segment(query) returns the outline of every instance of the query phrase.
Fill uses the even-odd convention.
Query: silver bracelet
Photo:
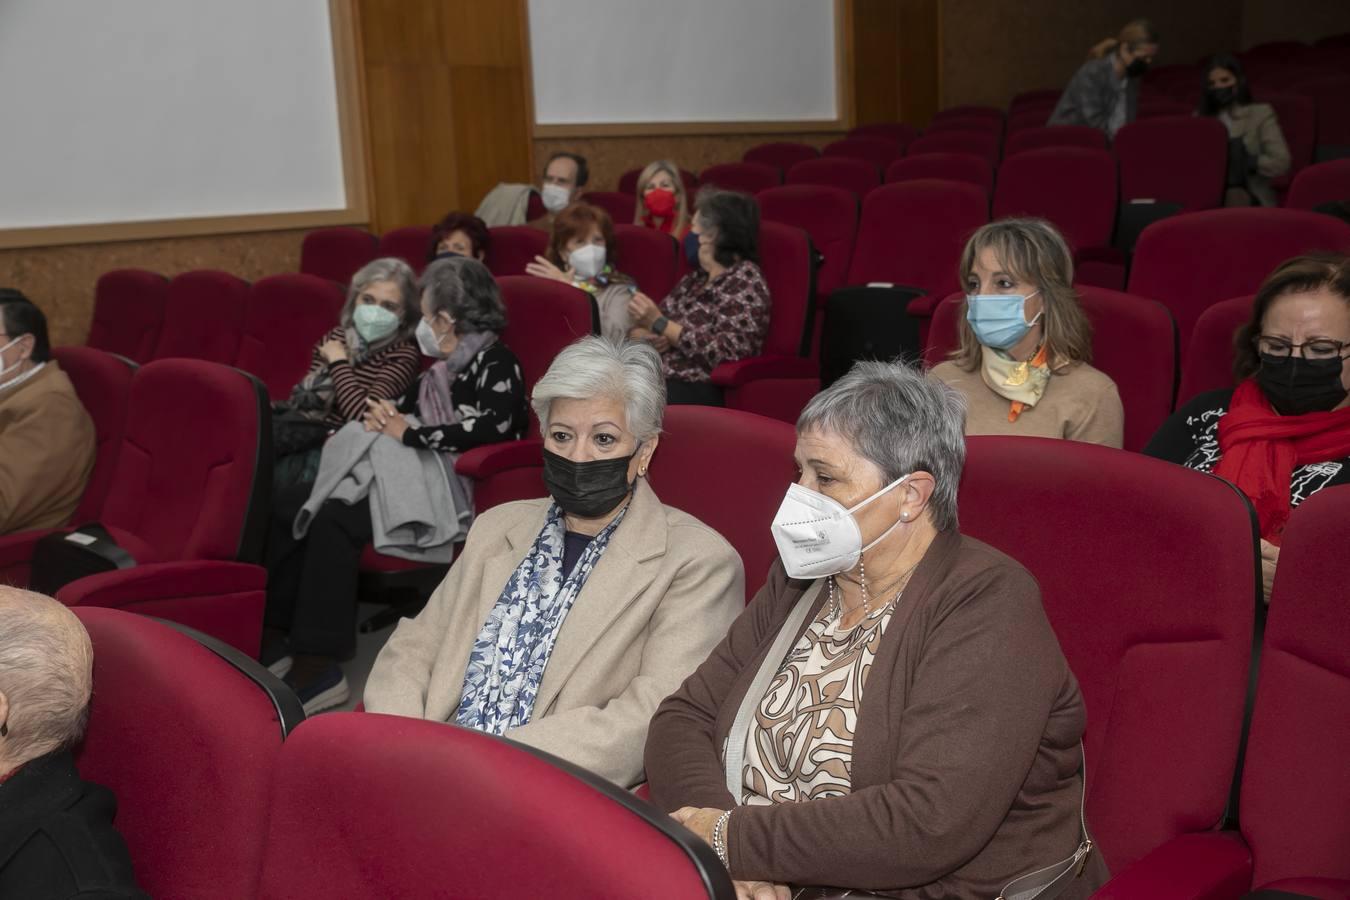
[[[721,814],[715,823],[712,833],[712,841],[713,849],[724,866],[729,869],[728,854],[726,839],[727,827],[732,811],[728,810]]]

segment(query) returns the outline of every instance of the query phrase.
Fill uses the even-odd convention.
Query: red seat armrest
[[[1225,900],[1240,897],[1250,890],[1253,869],[1251,852],[1238,833],[1225,831],[1182,835],[1169,841],[1115,875],[1093,896],[1093,900]]]
[[[1125,255],[1117,248],[1106,246],[1099,246],[1079,249],[1076,254],[1077,263],[1092,262],[1125,265]]]
[[[465,452],[456,461],[455,469],[458,474],[474,480],[480,481],[502,472],[517,468],[538,467],[542,464],[542,453],[543,441],[537,437],[476,447]]]
[[[769,378],[785,378],[816,377],[819,372],[819,365],[804,357],[775,355],[754,357],[720,363],[711,374],[711,382],[723,387],[737,387],[754,380]]]
[[[912,317],[921,318],[931,318],[934,308],[945,298],[932,294],[925,294],[912,298],[906,308],[907,313]]]
[[[197,560],[144,564],[93,575],[73,581],[58,592],[57,599],[67,606],[90,606],[122,608],[135,604],[165,600],[178,600],[264,590],[266,585],[266,570],[259,566],[244,563],[212,560]]]

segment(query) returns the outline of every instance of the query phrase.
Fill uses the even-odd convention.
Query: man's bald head
[[[87,632],[77,617],[66,607],[47,596],[0,585],[0,719],[7,724],[7,737],[0,738],[0,763],[13,767],[78,742],[83,732],[91,690],[93,652]]]

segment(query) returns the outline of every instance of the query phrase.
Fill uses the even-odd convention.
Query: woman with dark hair
[[[617,246],[611,217],[603,208],[584,203],[573,203],[554,217],[547,253],[526,265],[527,274],[559,281],[585,291],[594,297],[599,311],[602,335],[615,341],[622,341],[632,325],[626,304],[637,289],[633,279],[618,270]]]
[[[643,293],[637,291],[627,305],[635,325],[631,337],[650,341],[660,350],[671,404],[723,405],[721,390],[710,382],[712,370],[722,362],[754,356],[760,352],[769,328],[770,300],[768,286],[758,265],[759,208],[752,196],[706,187],[698,193],[691,227],[683,242],[686,258],[693,271],[684,277],[660,306]]]
[[[480,261],[484,261],[491,242],[490,231],[485,222],[477,216],[461,212],[450,212],[433,227],[426,261],[431,262],[445,254],[469,257]]]
[[[1235,388],[1201,393],[1170,416],[1143,452],[1230,480],[1252,500],[1259,518],[1266,597],[1270,591],[1283,530],[1293,508],[1324,487],[1350,483],[1350,328],[1350,257],[1339,255],[1307,255],[1286,261],[1268,277],[1257,293],[1250,320],[1235,336]]]
[[[1269,104],[1254,102],[1247,78],[1239,61],[1230,55],[1217,55],[1206,66],[1204,88],[1198,111],[1198,115],[1216,117],[1226,126],[1231,142],[1241,142],[1245,159],[1245,185],[1235,185],[1232,170],[1225,202],[1226,206],[1279,205],[1270,181],[1287,173],[1290,169],[1291,157],[1275,111]]]

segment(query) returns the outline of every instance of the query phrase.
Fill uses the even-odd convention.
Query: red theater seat
[[[898,122],[881,122],[861,125],[854,127],[847,133],[847,137],[880,137],[892,140],[900,144],[903,149],[919,134],[919,130],[910,124]]]
[[[1086,126],[1073,126],[1058,125],[1022,129],[1007,137],[1004,147],[1004,155],[1005,159],[1023,151],[1051,147],[1077,147],[1106,150],[1107,142],[1104,132],[1099,129]]]
[[[326,332],[337,324],[345,299],[345,292],[336,282],[314,276],[301,274],[282,274],[261,279],[252,285],[247,301],[242,339],[235,365],[262,381],[273,401],[284,400],[309,369],[313,347]]]
[[[1310,210],[1321,204],[1335,202],[1350,202],[1350,158],[1322,162],[1308,167],[1295,176],[1285,204],[1288,208]]]
[[[824,157],[839,157],[857,159],[868,162],[882,170],[890,163],[904,155],[904,146],[897,142],[887,138],[876,136],[847,138],[827,144],[821,152]]]
[[[549,232],[530,226],[498,226],[490,229],[491,243],[486,255],[485,264],[495,277],[525,275],[525,268],[536,256],[546,255],[549,239]]]
[[[1061,89],[1039,89],[1021,92],[1013,96],[1009,105],[1009,115],[1014,114],[1026,108],[1039,107],[1048,105],[1052,108],[1056,105],[1062,93]]]
[[[172,358],[195,359],[231,365],[235,360],[242,334],[244,315],[249,287],[247,282],[228,273],[218,271],[202,270],[181,274],[170,281],[162,326],[154,354],[156,360]]]
[[[93,698],[87,734],[75,757],[81,776],[111,789],[118,796],[116,827],[127,843],[139,886],[153,897],[240,898],[255,896],[264,850],[264,830],[272,804],[274,766],[286,735],[305,716],[296,699],[284,685],[252,659],[208,639],[204,644],[163,622],[113,609],[85,608],[75,610],[90,635],[94,650]]]
[[[966,131],[948,131],[926,134],[912,142],[907,152],[911,156],[935,152],[952,153],[967,153],[978,156],[986,161],[992,167],[997,166],[1000,158],[1000,136],[996,134]]]
[[[987,196],[991,196],[994,188],[994,170],[984,158],[967,153],[932,152],[914,156],[909,156],[891,163],[885,174],[886,184],[923,179],[937,179],[964,182],[981,188]]]
[[[619,270],[634,279],[640,289],[658,303],[669,294],[677,280],[679,245],[673,237],[655,229],[629,224],[615,225],[615,252]]]
[[[1296,92],[1282,92],[1260,91],[1259,100],[1270,104],[1275,110],[1279,125],[1289,150],[1291,165],[1289,172],[1273,181],[1273,185],[1279,190],[1287,190],[1294,176],[1313,162],[1318,141],[1317,112],[1313,99]]]
[[[95,289],[93,318],[86,346],[121,355],[137,363],[146,362],[153,358],[168,302],[169,280],[157,273],[138,269],[120,269],[107,272],[98,278]]]
[[[700,184],[752,194],[782,184],[782,170],[776,167],[754,162],[738,162],[712,165],[703,170],[699,176]]]
[[[745,152],[742,158],[744,162],[753,162],[770,166],[785,172],[797,163],[820,157],[820,151],[812,145],[793,142],[769,142],[753,146]]]
[[[1324,74],[1298,81],[1289,90],[1310,99],[1314,103],[1316,110],[1317,159],[1332,158],[1336,155],[1350,154],[1350,58],[1347,59],[1341,72],[1336,74]]]
[[[427,264],[431,245],[433,230],[430,226],[408,226],[394,229],[384,233],[380,236],[377,254],[379,258],[391,257],[401,259],[409,265],[419,275]]]
[[[967,105],[944,108],[933,115],[932,122],[938,122],[951,119],[980,118],[1000,122],[1004,121],[1004,112],[1000,109],[990,106]]]
[[[934,119],[924,133],[929,135],[954,131],[963,131],[983,133],[999,136],[1003,133],[1003,120],[985,117],[962,116],[942,119]]]
[[[642,169],[636,168],[624,172],[621,176],[618,183],[618,191],[625,194],[636,195],[638,182]],[[700,186],[700,181],[698,175],[680,168],[680,176],[688,195],[692,198]]]
[[[765,190],[757,196],[762,219],[799,228],[807,232],[815,249],[822,257],[816,276],[816,292],[818,297],[824,297],[843,284],[850,262],[857,229],[859,204],[855,195],[843,189],[816,185],[786,185]]]
[[[1027,151],[1003,161],[993,199],[992,219],[1016,216],[1034,216],[1047,219],[1058,228],[1074,251],[1109,247],[1116,222],[1117,181],[1115,160],[1107,150],[1076,147],[1046,147]]]
[[[799,184],[821,185],[846,189],[861,198],[881,183],[880,169],[873,163],[846,157],[824,157],[798,163],[787,171],[785,183],[790,185]]]
[[[1057,104],[1052,102],[1042,105],[1029,105],[1010,114],[1007,129],[1009,136],[1026,129],[1037,129],[1048,126],[1048,122]]]
[[[984,436],[970,438],[959,500],[961,530],[1004,551],[1027,567],[1040,584],[1044,606],[1086,702],[1087,820],[1113,874],[1121,879],[1142,859],[1216,827],[1224,815],[1240,741],[1259,584],[1253,511],[1242,493],[1223,480],[1134,453],[1065,440]],[[1240,879],[1249,861],[1240,852],[1226,870],[1229,880]],[[1025,527],[1029,510],[1034,510],[1035,527]]]
[[[1200,393],[1234,386],[1233,368],[1236,332],[1250,317],[1254,295],[1247,295],[1215,303],[1204,310],[1197,319],[1189,343],[1185,364],[1182,368],[1177,403],[1179,408]]]
[[[580,197],[581,202],[595,206],[605,210],[609,215],[615,224],[632,224],[635,218],[637,199],[633,193],[602,191],[592,191],[584,194]]]
[[[276,770],[274,800],[267,831],[259,898],[270,900],[310,897],[458,897],[482,900],[534,897],[568,900],[641,897],[653,900],[734,899],[732,884],[713,851],[649,804],[581,769],[514,742],[456,726],[379,714],[338,712],[305,721],[283,745]]]
[[[1116,135],[1114,148],[1120,167],[1121,203],[1144,199],[1179,204],[1185,211],[1210,209],[1220,205],[1223,197],[1227,160],[1227,131],[1217,119],[1191,116],[1188,109],[1185,114],[1170,115],[1133,122],[1122,127]]]
[[[306,234],[302,242],[299,272],[347,285],[358,270],[377,257],[379,239],[363,229],[344,227],[317,229]]]

